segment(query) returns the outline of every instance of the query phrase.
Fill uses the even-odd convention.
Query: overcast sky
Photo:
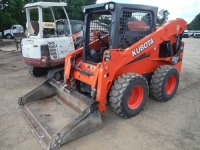
[[[200,0],[110,0],[110,1],[122,3],[123,3],[142,4],[155,6],[159,7],[159,10],[163,9],[167,9],[168,10],[170,14],[169,16],[169,20],[178,18],[182,18],[186,20],[189,23],[193,20],[196,15],[200,13]],[[97,3],[100,3],[109,2],[109,0],[97,0]]]

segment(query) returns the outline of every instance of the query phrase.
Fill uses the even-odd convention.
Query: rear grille
[[[118,40],[120,44],[118,47],[123,48],[125,49],[146,36],[147,35],[152,32],[152,19],[153,21],[152,13],[148,12],[138,11],[133,11],[125,10],[121,12],[120,22],[120,26]]]
[[[54,42],[48,42],[49,52],[51,57],[53,57],[53,59],[57,59],[58,57],[56,46],[56,43]]]

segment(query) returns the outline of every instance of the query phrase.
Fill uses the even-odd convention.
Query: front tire
[[[64,67],[62,66],[63,67],[53,68],[55,69],[50,69],[47,74],[47,79],[53,78],[58,81],[64,79]]]
[[[144,106],[146,101],[148,98],[148,84],[146,80],[143,76],[137,74],[131,73],[125,73],[116,80],[111,88],[111,91],[109,97],[110,107],[111,105],[112,110],[120,116],[124,118],[128,118],[133,117],[140,113],[140,112]]]
[[[164,102],[169,100],[172,99],[176,92],[179,84],[179,74],[177,70],[177,69],[172,66],[168,65],[165,65],[158,67],[154,73],[151,80],[150,85],[150,92],[153,97],[157,100],[159,101],[163,101]]]
[[[8,39],[12,39],[12,35],[10,34],[6,34],[6,38]]]

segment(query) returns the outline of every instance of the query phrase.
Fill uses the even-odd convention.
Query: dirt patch
[[[119,150],[124,149],[128,150],[137,149],[141,150],[142,149],[174,149],[178,150],[189,149],[200,149],[199,140],[200,142],[200,99],[199,101],[200,93],[200,62],[199,60],[200,56],[199,45],[200,39],[188,38],[190,39],[184,39],[185,43],[185,47],[182,73],[180,79],[180,84],[177,95],[170,101],[165,103],[157,102],[150,97],[145,106],[143,111],[136,117],[129,119],[123,119],[116,116],[109,108],[102,116],[104,124],[104,128],[103,129],[92,134],[64,145],[60,149],[80,150],[78,149],[85,150],[93,149],[97,150],[106,149],[112,149]],[[0,89],[1,87],[0,93],[1,97],[0,104],[0,149],[3,150],[13,149],[18,150],[26,150],[27,148],[30,150],[42,149],[25,122],[16,110],[17,99],[42,83],[46,79],[45,77],[39,78],[33,78],[28,74],[27,67],[22,60],[20,52],[12,53],[6,53],[0,52]]]

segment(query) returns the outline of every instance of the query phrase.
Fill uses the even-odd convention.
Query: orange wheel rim
[[[143,86],[136,86],[132,88],[130,95],[128,99],[128,107],[131,109],[135,109],[139,107],[142,102],[144,95],[144,91],[142,87]]]
[[[172,76],[170,76],[167,80],[165,88],[165,92],[168,94],[174,93],[173,92],[176,86],[176,78],[173,74]]]

